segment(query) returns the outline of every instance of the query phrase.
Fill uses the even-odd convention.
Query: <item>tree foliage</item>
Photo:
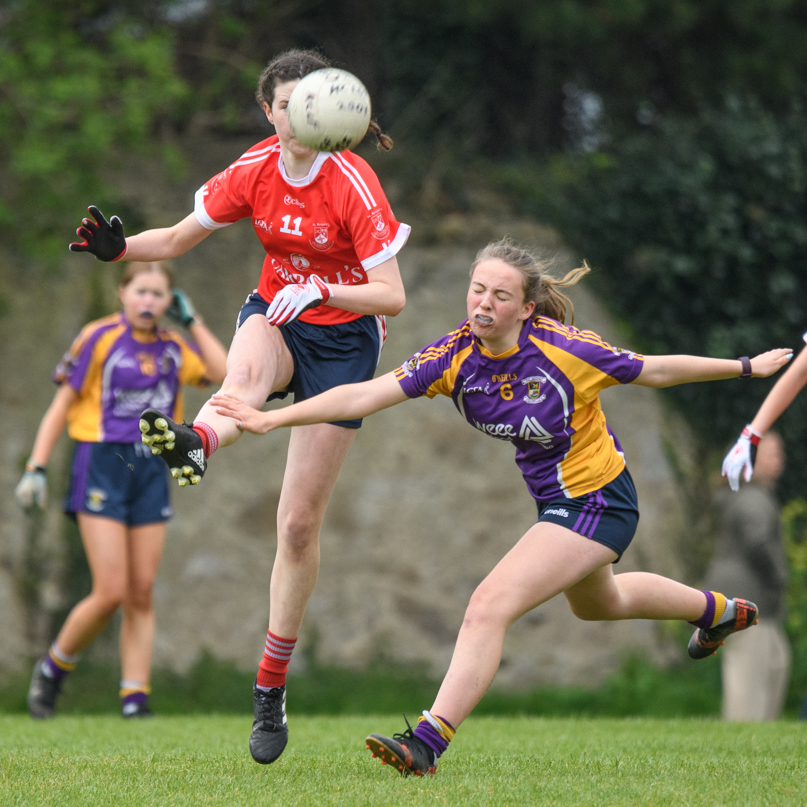
[[[685,353],[732,358],[756,354],[776,346],[803,349],[802,334],[807,328],[807,134],[801,109],[777,116],[751,103],[731,102],[723,107],[703,112],[696,118],[668,120],[644,134],[630,138],[611,151],[560,163],[552,183],[533,193],[533,202],[546,211],[550,206],[568,241],[600,271],[600,281],[616,311],[633,327],[636,347],[650,353]],[[690,385],[670,389],[704,444],[721,452],[754,413],[774,381],[737,381]],[[789,495],[804,492],[807,475],[807,395],[801,395],[782,419],[781,428],[787,431],[792,467],[786,478]]]
[[[116,197],[108,169],[132,152],[167,143],[162,133],[181,134],[187,125],[265,134],[265,123],[253,100],[253,88],[260,68],[273,55],[289,47],[317,47],[366,81],[381,125],[408,147],[407,184],[456,182],[456,169],[477,154],[493,160],[543,158],[580,139],[581,126],[616,142],[665,114],[692,115],[701,106],[737,89],[763,99],[766,108],[781,112],[803,91],[807,62],[807,6],[798,0],[597,0],[497,0],[435,0],[426,6],[416,0],[389,3],[378,0],[288,0],[284,3],[247,0],[9,0],[0,11],[0,224],[7,243],[21,244],[38,255],[64,240],[54,233],[76,225],[75,209]],[[587,113],[580,103],[594,99],[600,107]]]
[[[171,107],[186,91],[174,71],[170,35],[147,30],[127,16],[111,15],[104,4],[81,2],[38,2],[34,0],[20,0],[7,6],[0,18],[0,227],[7,241],[41,257],[63,252],[88,203],[102,204],[116,196],[106,174],[128,154],[154,151],[156,124],[170,114]]]

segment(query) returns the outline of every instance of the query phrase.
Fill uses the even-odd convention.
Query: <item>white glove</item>
[[[305,311],[327,302],[331,295],[327,285],[317,275],[311,275],[306,284],[292,284],[284,286],[275,296],[268,308],[266,314],[270,324],[277,326],[285,324],[292,321]]]
[[[757,448],[762,436],[753,430],[749,424],[743,430],[740,437],[724,459],[722,467],[722,476],[727,477],[731,489],[736,492],[740,490],[740,476],[744,469],[744,478],[746,482],[750,482],[753,475],[753,467],[756,456]]]
[[[15,498],[19,506],[26,511],[31,510],[35,504],[44,510],[47,502],[47,482],[45,469],[41,467],[27,467],[15,490]]]

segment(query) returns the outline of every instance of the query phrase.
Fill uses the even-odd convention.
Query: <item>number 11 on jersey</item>
[[[283,225],[279,229],[280,232],[292,234],[298,236],[302,236],[302,233],[300,229],[300,224],[302,220],[302,217],[297,217],[293,220],[294,228],[290,230],[289,225],[292,217],[288,214],[282,217]]]

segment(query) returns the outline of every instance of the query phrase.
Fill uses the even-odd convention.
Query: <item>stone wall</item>
[[[534,521],[535,508],[514,463],[512,447],[469,428],[447,400],[420,400],[377,414],[365,422],[343,468],[323,526],[321,572],[300,640],[320,662],[360,667],[381,656],[407,663],[425,663],[435,676],[445,672],[468,598],[481,579]],[[249,670],[260,659],[268,616],[268,588],[276,542],[275,511],[283,475],[288,433],[248,436],[215,456],[202,486],[172,492],[178,516],[169,525],[167,549],[155,592],[158,615],[155,663],[183,671],[206,649]],[[0,266],[11,309],[0,321],[4,350],[0,484],[0,624],[1,664],[16,669],[50,639],[47,612],[62,607],[63,521],[55,491],[41,524],[34,527],[14,506],[12,493],[39,421],[53,393],[48,374],[84,321],[90,273],[99,272],[112,305],[116,268],[97,265],[86,256],[69,256],[60,275],[47,278],[37,269],[10,288],[10,267]],[[543,683],[596,684],[617,667],[623,654],[635,648],[661,664],[677,655],[650,622],[586,623],[573,618],[562,596],[519,620],[507,637],[498,685],[520,687]],[[427,247],[416,234],[399,258],[409,300],[403,313],[391,321],[379,372],[391,370],[423,345],[455,327],[463,317],[468,268],[477,246],[506,232],[531,243],[548,241],[547,231],[528,221],[455,219],[446,224],[451,243],[439,243],[439,227],[423,225],[438,242]],[[665,449],[666,415],[658,393],[638,386],[607,390],[602,405],[625,449],[639,492],[642,514],[638,535],[617,571],[642,569],[680,577],[676,553],[686,528],[685,512]],[[257,282],[263,252],[247,221],[218,232],[176,264],[181,282],[219,337],[228,340],[240,303]],[[134,199],[146,200],[149,225],[168,225],[190,210],[194,188],[238,155],[246,143],[207,144],[201,162],[185,180],[171,182],[149,165],[127,175],[127,189]],[[582,286],[574,291],[578,323],[621,345],[622,340],[600,304]],[[24,576],[36,569],[38,607],[33,609]],[[188,415],[194,415],[206,396],[194,390],[188,394]],[[64,439],[51,467],[66,467],[69,449]],[[114,655],[114,643],[105,641],[94,652]],[[292,669],[300,669],[306,654],[297,652]]]

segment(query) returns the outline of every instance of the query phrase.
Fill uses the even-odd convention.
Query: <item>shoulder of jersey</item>
[[[127,325],[120,311],[113,314],[93,321],[84,326],[77,337],[74,349],[79,350],[90,341],[95,340],[111,329],[120,326],[124,331]]]
[[[346,190],[354,190],[369,210],[376,207],[381,203],[377,196],[378,180],[372,169],[364,159],[350,151],[331,152],[325,164],[328,168],[331,178],[338,182],[342,181]]]
[[[567,326],[553,319],[543,316],[538,316],[532,320],[532,330],[534,335],[543,340],[564,346],[576,344],[588,344],[610,351],[614,348],[597,334],[589,330],[581,330],[573,326]]]
[[[445,355],[449,353],[455,353],[469,346],[472,341],[470,323],[466,319],[457,329],[447,334],[440,339],[434,342],[421,352],[421,357],[437,358]]]
[[[242,169],[238,173],[259,171],[266,167],[277,164],[277,156],[280,152],[280,146],[278,136],[274,135],[253,146],[243,154],[230,166],[230,170]]]

